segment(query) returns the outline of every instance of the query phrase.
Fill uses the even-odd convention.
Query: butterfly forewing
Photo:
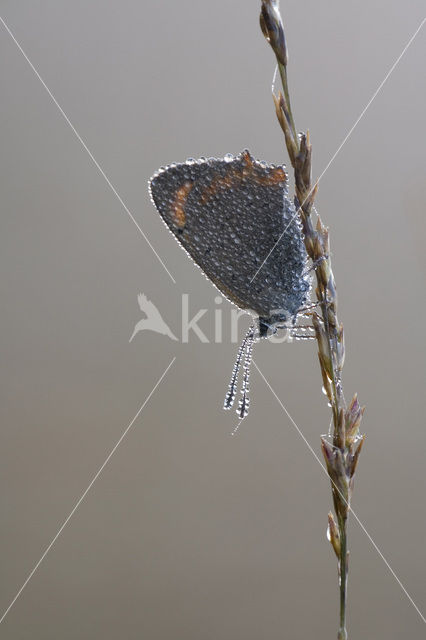
[[[256,162],[246,150],[237,157],[227,156],[223,159],[211,159],[172,165],[158,172],[151,180],[150,187],[153,202],[168,227],[197,264],[224,295],[242,309],[248,309],[268,318],[272,310],[283,309],[292,317],[302,305],[309,285],[302,276],[306,263],[306,255],[301,232],[293,206],[287,198],[287,182],[284,168]]]

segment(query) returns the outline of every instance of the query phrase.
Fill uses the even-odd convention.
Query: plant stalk
[[[328,229],[324,226],[318,214],[315,226],[312,217],[313,205],[319,183],[312,185],[311,173],[312,149],[308,132],[298,137],[291,108],[287,74],[288,55],[283,26],[277,0],[261,0],[260,24],[263,34],[273,50],[276,57],[283,89],[277,96],[273,95],[277,117],[284,134],[289,157],[294,170],[295,182],[295,203],[302,226],[307,254],[312,263],[316,278],[316,295],[320,313],[314,312],[312,318],[316,336],[323,387],[332,410],[333,428],[332,441],[325,437],[321,438],[322,450],[331,484],[333,501],[337,524],[332,513],[328,514],[328,537],[338,560],[340,605],[338,640],[347,640],[346,620],[348,563],[347,524],[355,472],[364,437],[360,435],[359,428],[364,410],[359,404],[356,393],[347,407],[344,397],[341,376],[344,360],[344,339],[343,326],[339,323],[337,315],[337,292],[331,264]]]
[[[339,520],[340,550],[339,565],[339,575],[340,597],[340,626],[338,634],[338,640],[347,640],[346,619],[347,587],[347,540],[346,525],[347,519]]]

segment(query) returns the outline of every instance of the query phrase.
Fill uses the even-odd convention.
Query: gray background
[[[0,493],[1,497],[1,611],[5,610],[174,355],[175,363],[2,624],[2,639],[257,639],[335,638],[337,615],[336,563],[325,537],[327,512],[332,504],[328,480],[258,373],[252,374],[252,411],[236,438],[229,437],[237,417],[220,409],[237,346],[230,344],[227,324],[224,344],[178,343],[153,333],[140,333],[132,344],[127,342],[140,314],[136,297],[140,290],[153,300],[175,332],[179,333],[181,293],[190,293],[191,311],[210,309],[200,326],[212,336],[215,290],[178,247],[149,202],[145,181],[160,165],[192,156],[233,154],[248,146],[255,156],[279,163],[287,159],[270,96],[274,60],[258,29],[258,1],[31,1],[2,0],[3,17],[176,279],[174,285],[88,156],[2,25],[0,29],[1,97],[1,399]],[[345,394],[357,391],[368,408],[363,426],[368,435],[356,482],[353,507],[421,610],[426,611],[424,475],[425,444],[425,210],[426,199],[424,145],[426,31],[424,27],[322,180],[317,205],[331,231],[333,262],[347,342]],[[290,55],[290,81],[297,127],[311,130],[315,175],[319,175],[424,17],[423,1],[282,2]],[[350,638],[392,639],[424,636],[425,625],[355,520],[350,525]],[[274,345],[263,342],[255,348],[255,360],[317,453],[330,417],[320,385],[315,344]],[[231,304],[223,302],[224,318],[229,320]]]

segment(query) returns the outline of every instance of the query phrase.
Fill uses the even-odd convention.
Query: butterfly
[[[294,321],[307,299],[311,283],[306,274],[307,257],[300,223],[293,204],[289,199],[287,175],[283,166],[277,166],[255,160],[247,149],[236,156],[229,154],[222,159],[212,158],[189,159],[185,162],[161,168],[149,181],[150,197],[163,220],[176,239],[207,277],[227,299],[257,318],[246,334],[238,353],[223,407],[229,409],[234,403],[240,369],[243,364],[243,379],[240,400],[237,411],[241,419],[247,415],[249,403],[248,385],[253,342]]]

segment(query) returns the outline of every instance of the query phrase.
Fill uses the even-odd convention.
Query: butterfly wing
[[[287,197],[287,178],[283,168],[255,161],[247,150],[237,157],[227,156],[223,159],[189,161],[162,169],[150,180],[150,190],[153,201],[161,216],[178,241],[208,277],[224,295],[242,309],[252,310],[260,316],[268,317],[277,309],[284,311],[290,316],[294,315],[304,302],[309,285],[302,275],[306,264],[306,254],[299,224],[293,206]],[[253,280],[263,262],[263,266]]]

